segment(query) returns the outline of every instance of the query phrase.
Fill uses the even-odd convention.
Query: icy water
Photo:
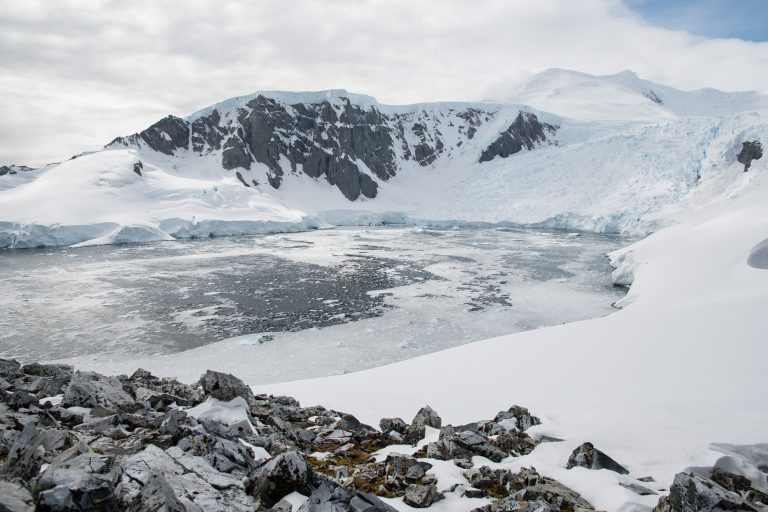
[[[0,252],[0,356],[24,361],[68,359],[115,365],[185,351],[234,337],[264,364],[265,381],[338,373],[382,364],[488,337],[608,314],[625,291],[611,286],[610,270],[605,253],[627,243],[621,237],[498,229],[351,228],[292,234],[81,248],[44,249]],[[316,354],[331,347],[345,347],[323,359]],[[302,361],[302,349],[314,362]]]

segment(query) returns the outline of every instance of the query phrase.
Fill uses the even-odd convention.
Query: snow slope
[[[49,245],[95,244],[161,240],[183,237],[286,231],[300,231],[324,226],[304,213],[287,208],[260,191],[244,187],[233,177],[204,180],[192,178],[146,164],[138,175],[133,169],[137,156],[134,150],[113,150],[88,154],[41,171],[35,180],[4,192],[0,200],[0,247],[22,248]]]
[[[449,423],[459,424],[489,417],[513,404],[520,404],[543,416],[543,424],[533,431],[566,440],[539,445],[531,455],[506,461],[500,465],[514,469],[531,465],[580,492],[600,510],[642,510],[654,506],[659,496],[640,497],[617,484],[650,475],[656,479],[655,488],[667,488],[674,474],[690,466],[711,466],[723,456],[723,448],[710,443],[752,444],[768,441],[768,377],[763,364],[768,358],[765,334],[768,330],[768,271],[748,264],[749,255],[763,247],[768,227],[768,177],[765,164],[761,174],[743,175],[740,192],[677,218],[682,221],[610,256],[617,267],[616,279],[635,278],[624,309],[607,317],[505,336],[358,373],[328,378],[256,387],[257,392],[293,395],[306,404],[320,403],[352,413],[374,426],[382,416],[400,416],[409,420],[422,405],[429,404]],[[563,469],[571,450],[588,440],[630,469],[631,475],[626,478],[605,470]]]

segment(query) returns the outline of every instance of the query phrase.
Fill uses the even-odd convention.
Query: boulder
[[[37,476],[44,461],[43,459],[45,452],[40,433],[33,422],[29,421],[25,426],[10,448],[6,461],[3,475],[7,478],[19,478],[25,481],[30,481],[33,477]]]
[[[309,497],[307,501],[299,507],[299,512],[395,512],[396,510],[375,496],[364,492],[351,492],[332,482],[323,482]]]
[[[425,434],[425,427],[429,426],[430,427],[439,429],[442,425],[442,421],[438,414],[430,407],[427,405],[418,411],[418,412],[407,429],[403,439],[405,443],[414,445],[424,438]]]
[[[710,512],[733,511],[741,510],[754,512],[756,509],[748,504],[741,496],[724,488],[713,481],[691,473],[678,473],[674,479],[668,496],[662,497],[653,512]]]
[[[78,406],[92,408],[98,406],[111,410],[117,410],[128,412],[136,410],[138,406],[132,397],[124,391],[119,380],[107,377],[91,372],[76,372],[72,377],[60,406],[65,407]]]
[[[569,469],[576,467],[581,467],[593,470],[606,469],[621,474],[629,474],[629,471],[606,454],[594,448],[593,443],[585,442],[573,451],[567,462],[566,468]]]
[[[409,426],[400,418],[382,418],[379,423],[380,429],[383,433],[387,434],[394,431],[400,434],[404,434]]]
[[[34,512],[34,501],[29,491],[18,483],[0,480],[0,512]]]
[[[162,473],[153,473],[136,498],[133,502],[125,511],[130,512],[186,512],[186,509],[176,496],[173,490],[166,480]]]
[[[397,489],[405,487],[407,484],[419,482],[426,476],[426,471],[432,468],[432,464],[418,460],[412,456],[396,453],[391,453],[387,455],[385,466],[385,480],[388,487]]]
[[[35,493],[38,497],[38,508],[52,511],[79,510],[118,511],[118,505],[115,489],[122,473],[119,467],[114,467],[114,457],[95,453],[82,441],[81,443],[61,453],[51,463],[41,474],[35,487]]]
[[[414,484],[406,488],[403,500],[405,504],[415,508],[426,508],[430,506],[434,503],[444,498],[443,494],[439,492],[434,484],[424,485]]]
[[[311,468],[298,452],[293,451],[279,454],[261,468],[259,468],[254,476],[254,496],[261,499],[262,506],[270,507],[292,492],[298,492],[305,495],[310,495],[316,487],[316,480]]]
[[[247,400],[253,397],[251,389],[238,378],[232,375],[209,370],[200,378],[198,384],[206,394],[222,401],[230,401],[236,397],[241,397]]]

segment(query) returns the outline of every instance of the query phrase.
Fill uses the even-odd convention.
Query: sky
[[[183,116],[223,99],[262,90],[315,90],[341,88],[374,96],[383,103],[397,104],[439,100],[496,100],[534,73],[555,67],[606,75],[630,68],[644,78],[684,89],[711,87],[727,90],[768,89],[768,0],[715,1],[711,0],[371,0],[189,0],[183,3],[151,0],[0,0],[0,164],[36,165],[65,159],[82,151],[97,149],[117,136],[137,132],[168,114]]]

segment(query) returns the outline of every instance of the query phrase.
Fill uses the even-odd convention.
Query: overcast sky
[[[205,0],[178,2],[151,0],[0,0],[0,163],[37,164],[65,159],[76,153],[100,147],[117,136],[139,131],[166,114],[185,115],[217,101],[259,90],[312,90],[340,88],[372,95],[385,103],[409,103],[434,100],[502,99],[505,91],[531,74],[554,66],[603,75],[631,68],[642,77],[686,89],[708,86],[727,90],[768,89],[768,44],[763,27],[768,26],[768,0],[721,1],[617,0]]]

